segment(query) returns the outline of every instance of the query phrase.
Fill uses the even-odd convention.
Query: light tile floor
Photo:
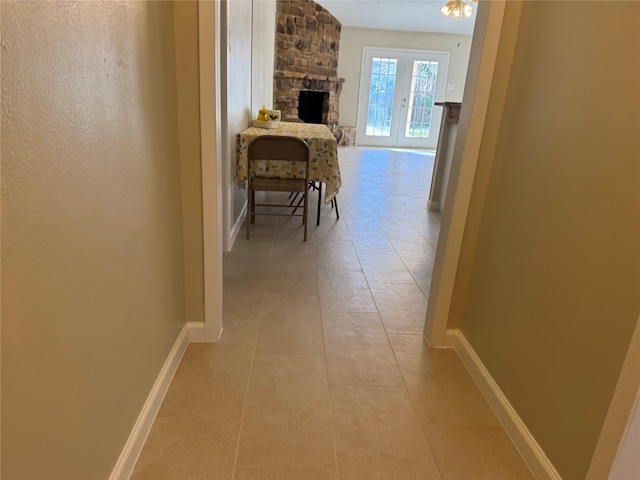
[[[328,204],[323,208],[321,226],[310,223],[310,241],[303,242],[300,220],[258,216],[250,241],[243,231],[224,260],[224,334],[217,344],[191,344],[183,358],[134,471],[132,479],[324,480],[431,479],[512,480],[533,478],[455,353],[450,350],[430,350],[421,339],[440,218],[425,209],[433,164],[433,153],[347,147],[339,151],[343,185],[339,195],[340,221]],[[316,194],[312,196],[311,217],[315,220]]]

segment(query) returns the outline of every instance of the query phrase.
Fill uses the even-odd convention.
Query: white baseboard
[[[427,204],[427,209],[431,211],[439,211],[440,209],[439,202],[437,201],[431,201],[429,200]]]
[[[460,333],[458,329],[447,329],[445,333],[445,345],[444,343],[445,348],[455,348],[456,341],[459,334]]]
[[[426,335],[423,335],[424,340],[430,348],[437,349],[450,349],[454,348],[456,339],[459,332],[459,329],[447,329],[445,333],[445,337],[443,343],[438,345],[432,345]]]
[[[204,322],[187,322],[184,326],[172,348],[150,392],[127,441],[108,480],[128,480],[131,475],[158,412],[178,366],[189,343],[192,342],[203,341],[204,337]]]
[[[505,430],[531,470],[536,479],[561,480],[561,477],[546,455],[490,374],[472,347],[461,332],[457,331],[455,338],[455,350],[496,415]]]
[[[191,343],[207,342],[205,335],[205,326],[204,322],[187,322],[185,326],[188,330],[188,342]]]
[[[242,210],[239,215],[236,219],[234,224],[231,229],[229,243],[229,251],[232,247],[243,226],[245,222],[247,210],[248,206],[246,202]]]

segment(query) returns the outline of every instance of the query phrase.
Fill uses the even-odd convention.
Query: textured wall
[[[491,164],[490,175],[476,175],[473,192],[487,190],[476,242],[470,242],[466,231],[462,249],[473,251],[470,268],[467,297],[457,299],[465,307],[460,327],[513,406],[564,479],[585,478],[640,309],[639,207],[640,149],[640,4],[633,2],[586,2],[523,2],[508,84],[494,84],[492,95],[500,96],[506,87],[502,116],[490,114],[485,134],[497,133],[492,155],[481,152],[478,165]],[[520,5],[507,1],[507,20],[511,11]]]
[[[107,478],[160,369],[184,322],[183,246],[173,11],[171,2],[2,2],[2,351],[2,478],[8,480],[52,479],[79,480]]]

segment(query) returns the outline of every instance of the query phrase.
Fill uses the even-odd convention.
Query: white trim
[[[245,203],[240,214],[234,224],[231,230],[230,235],[230,245],[233,245],[244,225],[246,218],[247,209],[248,205]]]
[[[172,348],[145,402],[116,464],[109,478],[111,480],[126,480],[130,478],[148,435],[178,366],[189,343],[195,339],[204,337],[204,323],[198,322],[187,322],[184,326]]]
[[[464,95],[444,205],[440,233],[438,241],[424,329],[424,335],[429,345],[441,348],[444,344],[465,227],[470,204],[470,199],[489,103],[499,45],[501,41],[501,37],[506,1],[480,1],[478,6]]]
[[[199,41],[200,105],[203,221],[205,336],[208,341],[217,341],[220,337],[223,325],[222,310],[222,248],[223,242],[221,225],[223,220],[222,207],[222,146],[220,129],[221,125],[220,70],[220,2],[212,2],[205,0],[198,0]]]
[[[433,201],[429,200],[427,204],[427,209],[433,211],[439,211],[440,209],[439,205],[439,201]]]
[[[206,337],[206,330],[204,322],[187,322],[185,326],[188,328],[188,343],[197,343],[208,342],[208,339]]]
[[[229,159],[234,158],[229,148],[228,123],[228,56],[229,35],[228,0],[218,1],[216,25],[219,32],[216,36],[216,53],[219,57],[219,68],[217,76],[220,105],[220,119],[221,119],[218,139],[222,154],[221,159]],[[233,204],[233,188],[235,184],[235,172],[230,161],[221,161],[222,187],[222,215],[219,227],[222,231],[223,241],[222,247],[224,252],[230,251],[235,238],[232,238]]]
[[[443,345],[447,348],[455,348],[458,336],[461,332],[457,329],[447,329],[445,335],[445,345]]]
[[[1,466],[2,462],[1,460],[2,456],[1,440],[0,443],[0,473],[2,470]],[[2,419],[1,410],[1,399],[0,401],[0,432],[2,431],[1,424],[1,417]],[[0,377],[0,400],[2,397],[1,392],[1,388],[2,382]],[[2,277],[1,273],[2,269],[0,264],[0,287],[1,285],[1,277]],[[0,314],[0,332],[1,330],[2,321],[1,318],[1,312]],[[2,76],[0,76],[0,92],[1,90],[2,79],[1,81]],[[1,224],[2,226],[1,218],[0,214],[0,233],[1,231]],[[2,49],[0,49],[0,64],[1,62],[1,55]],[[1,148],[0,150],[0,166],[1,164]],[[0,203],[0,212],[2,211],[1,206],[1,200]],[[2,370],[0,361],[0,363],[0,373]],[[0,359],[2,358],[1,351],[0,352]],[[1,15],[1,5],[0,7],[0,17]],[[1,136],[1,128],[0,130],[0,138]],[[0,307],[0,313],[2,310]],[[1,234],[0,238],[2,238]],[[0,334],[0,338],[2,338],[1,336]],[[6,81],[5,84],[6,86]],[[0,290],[1,292],[1,287]],[[0,437],[1,439],[1,434]]]
[[[430,348],[439,349],[450,349],[454,348],[457,340],[457,336],[459,335],[460,331],[457,329],[447,329],[445,333],[444,341],[440,344],[435,346],[430,344],[428,337],[424,336],[425,341]]]
[[[499,420],[505,430],[531,470],[535,478],[539,480],[544,479],[561,480],[561,477],[551,462],[488,371],[462,332],[458,332],[456,336],[455,350]]]

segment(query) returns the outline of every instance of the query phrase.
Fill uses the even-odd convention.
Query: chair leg
[[[294,215],[295,213],[302,203],[304,199],[304,192],[303,195],[297,203],[293,209],[291,214]],[[294,198],[290,204],[290,206],[293,206],[293,200],[294,202],[298,195],[298,192],[296,192]]]
[[[252,224],[255,223],[255,190],[251,190],[252,205],[253,207],[251,211],[251,222]]]
[[[246,224],[247,222],[246,230],[247,230],[246,234],[246,238],[249,239],[250,237],[250,226],[252,219],[253,201],[254,197],[253,197],[251,188],[250,183],[250,179],[247,185],[247,207]]]
[[[307,235],[308,217],[308,203],[309,191],[308,182],[305,188],[304,196],[303,213],[304,235],[304,240],[306,243],[307,239]]]
[[[317,224],[319,227],[320,223],[321,210],[322,200],[322,184],[320,181],[318,191],[318,199],[317,220]],[[336,215],[337,219],[340,219],[337,201],[337,196],[332,200],[331,201],[331,206],[333,209],[335,205]]]
[[[322,182],[319,182],[318,191],[318,196],[317,217],[317,226],[321,225],[320,224],[321,207],[322,201]]]
[[[290,196],[289,194],[289,199],[291,200],[289,204],[291,206],[293,206],[299,195],[299,193],[297,192],[291,192]],[[292,214],[295,213],[296,209],[295,207],[292,213]]]
[[[319,190],[319,187],[317,186],[315,181],[310,181],[309,180],[308,185],[309,190]],[[291,200],[290,205],[293,206],[293,204],[299,193],[295,193],[293,200]],[[300,205],[301,202],[299,201],[296,207],[293,211],[292,214],[294,214],[297,209]],[[318,181],[318,185],[321,187],[322,183]],[[291,199],[291,198],[293,194],[294,193],[290,194],[289,199]]]
[[[301,208],[301,204],[304,205],[306,204],[306,193],[303,193],[302,196],[296,205],[292,212],[292,216],[296,212],[298,208]],[[303,218],[303,225],[305,221],[304,215]]]

